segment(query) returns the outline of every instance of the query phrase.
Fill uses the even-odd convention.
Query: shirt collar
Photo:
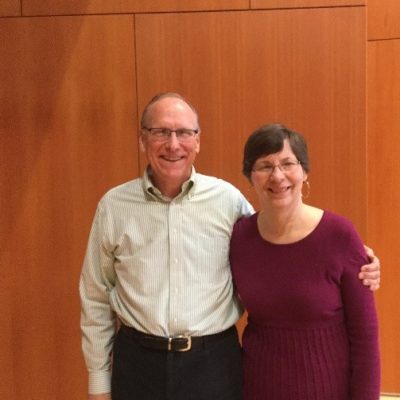
[[[153,183],[151,178],[152,176],[152,171],[150,166],[147,166],[143,174],[142,179],[142,186],[145,193],[149,197],[154,200],[159,200],[170,201],[170,199],[166,198]],[[192,170],[189,179],[182,184],[181,193],[175,198],[186,196],[190,199],[195,193],[196,184],[198,180],[197,174],[194,167],[192,165]]]

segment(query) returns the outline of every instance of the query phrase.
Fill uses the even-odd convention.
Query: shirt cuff
[[[96,371],[94,372],[89,372],[89,378],[88,393],[93,395],[97,394],[110,393],[111,391],[111,371]]]

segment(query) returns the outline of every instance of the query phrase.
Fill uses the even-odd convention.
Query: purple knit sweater
[[[313,232],[300,241],[290,244],[273,244],[262,239],[257,228],[257,215],[241,219],[234,227],[231,243],[230,260],[236,289],[248,313],[248,324],[243,335],[243,345],[245,380],[245,400],[379,400],[380,367],[378,343],[378,327],[373,295],[358,279],[359,267],[367,262],[362,243],[352,224],[344,218],[326,211],[320,222]]]

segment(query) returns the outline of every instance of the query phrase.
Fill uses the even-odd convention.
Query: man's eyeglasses
[[[176,138],[180,141],[185,141],[189,140],[199,133],[199,129],[192,129],[184,128],[173,130],[166,128],[151,128],[143,127],[142,129],[146,130],[153,139],[158,140],[165,141],[170,138],[173,132],[175,132]]]
[[[286,173],[290,173],[294,171],[296,167],[300,164],[300,160],[288,160],[286,161],[281,162],[278,164],[263,163],[253,167],[252,171],[262,173],[266,175],[272,175],[275,170],[275,168],[278,168],[281,172]]]

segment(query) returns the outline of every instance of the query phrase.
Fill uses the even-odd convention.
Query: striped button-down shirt
[[[193,170],[191,177],[182,187],[181,193],[173,200],[164,198],[151,182],[146,172],[139,178],[110,190],[99,202],[91,231],[80,282],[80,290],[82,306],[81,325],[83,336],[83,350],[89,373],[89,393],[110,392],[110,371],[112,347],[117,317],[124,324],[140,331],[160,336],[174,336],[180,334],[200,336],[220,332],[234,325],[242,313],[242,308],[234,294],[228,257],[230,238],[233,226],[237,219],[253,212],[252,207],[237,189],[223,180],[198,174]]]

